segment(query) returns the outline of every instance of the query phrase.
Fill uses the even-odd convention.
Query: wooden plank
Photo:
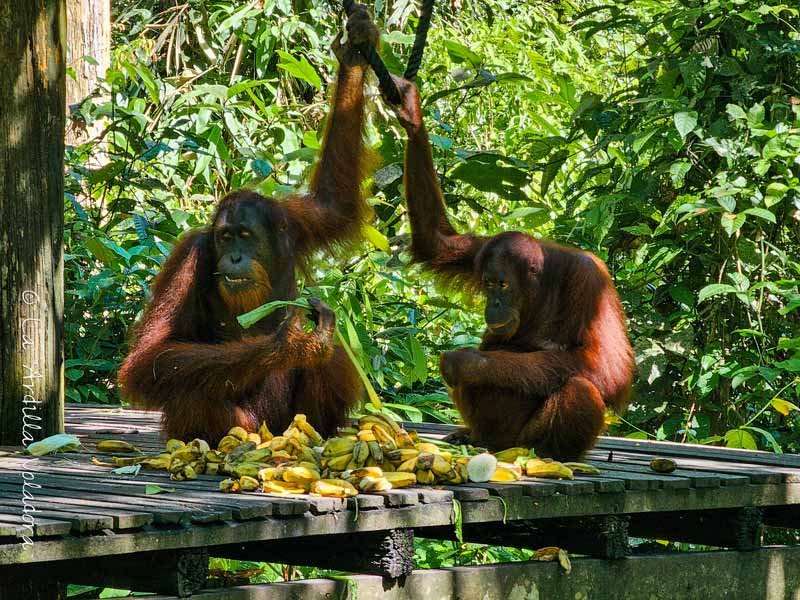
[[[31,547],[20,543],[0,544],[0,565],[27,563],[41,563],[56,560],[75,559],[93,556],[122,555],[127,553],[245,543],[255,541],[297,539],[309,536],[330,536],[328,544],[335,548],[337,534],[387,530],[398,528],[410,528],[451,523],[453,510],[449,503],[434,503],[398,508],[373,510],[360,512],[357,519],[337,513],[318,515],[309,514],[292,518],[271,518],[238,522],[213,523],[200,527],[145,529],[134,532],[120,532],[111,536],[66,537],[53,540],[40,540]]]
[[[54,509],[60,512],[73,513],[89,513],[110,518],[112,523],[110,527],[116,530],[136,529],[152,523],[153,517],[150,513],[131,512],[123,510],[103,508],[94,503],[90,505],[81,500],[63,499],[45,495],[36,497],[37,502],[45,504],[48,509]],[[24,508],[27,503],[22,500],[15,500],[7,498],[0,498],[0,513],[4,512],[3,507],[11,507]]]
[[[751,482],[751,472],[747,472],[739,466],[732,467],[719,463],[719,468],[709,465],[709,468],[696,468],[690,465],[691,459],[681,459],[676,461],[678,468],[674,471],[666,475],[670,477],[688,477],[694,487],[715,487],[719,485],[727,486],[746,485]],[[613,465],[624,465],[631,471],[635,470],[648,475],[655,474],[649,466],[650,461],[654,456],[618,452],[614,454],[612,462],[605,461],[603,464],[609,467]],[[589,456],[595,456],[596,452],[591,452]],[[781,479],[775,480],[771,482],[777,482]]]
[[[33,530],[34,537],[40,537],[61,536],[69,534],[72,530],[72,525],[70,521],[66,520],[57,520],[46,518],[40,518],[37,514],[34,518]],[[30,536],[30,531],[27,527],[30,522],[29,520],[24,520],[21,516],[4,511],[0,515],[0,522],[7,524],[23,527],[25,535]]]
[[[133,479],[123,476],[116,476],[92,465],[93,470],[69,467],[47,467],[46,476],[57,476],[62,478],[61,483],[72,482],[76,485],[91,486],[94,490],[103,485],[132,485],[140,490],[137,496],[143,494],[146,483],[152,483],[167,487],[173,487],[180,491],[179,495],[159,495],[158,499],[165,500],[170,496],[169,500],[186,504],[201,504],[207,510],[193,518],[208,520],[213,519],[214,505],[220,510],[238,510],[237,518],[255,518],[272,514],[287,516],[302,514],[309,510],[308,496],[291,497],[262,494],[222,494],[218,490],[219,477],[201,476],[197,480],[177,482],[171,481],[166,473],[147,470],[140,471],[140,475]],[[0,464],[0,481],[9,478],[19,480],[18,471],[5,469]],[[217,518],[223,520],[231,517],[226,513],[220,513]],[[243,504],[242,498],[249,498],[249,504]],[[132,491],[128,489],[124,492],[127,496]],[[102,488],[108,492],[121,492]],[[154,498],[151,494],[146,498]],[[250,513],[248,517],[243,515]]]
[[[334,542],[327,536],[310,536],[295,540],[282,540],[244,544],[215,546],[210,549],[210,556],[262,562],[279,562],[284,564],[301,565],[344,571],[371,573],[394,579],[408,575],[413,570],[414,536],[412,529],[397,529],[387,531],[359,533],[337,536]]]
[[[435,503],[451,503],[454,496],[452,491],[449,490],[439,489],[435,487],[421,487],[409,488],[417,491],[420,503],[424,504]]]
[[[175,525],[189,522],[193,518],[203,518],[204,511],[195,507],[188,507],[183,503],[167,501],[154,497],[145,497],[143,488],[137,493],[125,494],[124,489],[117,486],[104,486],[100,485],[100,489],[95,488],[93,492],[103,492],[106,500],[114,502],[121,506],[125,506],[131,509],[147,506],[147,511],[153,515],[154,523],[166,525]],[[37,480],[42,481],[50,494],[60,497],[72,497],[86,492],[86,486],[79,481],[68,478],[61,478],[49,476],[38,476]]]
[[[646,513],[631,515],[629,531],[632,536],[654,539],[663,539],[744,550],[751,550],[761,545],[762,523],[762,510],[752,507],[744,507],[737,509],[727,509],[711,511],[677,511],[669,513]]]
[[[373,492],[375,495],[383,497],[387,506],[392,507],[398,507],[413,506],[419,504],[419,493],[415,490],[396,489],[384,492]]]
[[[78,534],[90,533],[113,528],[114,521],[112,517],[91,512],[81,512],[65,511],[58,508],[35,508],[35,512],[28,512],[38,523],[41,517],[59,522],[69,522],[71,526],[71,533]],[[22,516],[27,512],[21,502],[16,506],[5,503],[0,503],[0,513],[6,516]]]
[[[454,499],[460,502],[480,502],[488,499],[490,495],[487,489],[479,487],[475,487],[471,485],[465,486],[460,486],[440,485],[438,487],[444,490],[449,491],[453,494]]]
[[[790,482],[800,482],[800,470],[783,467],[767,466],[736,462],[722,461],[712,459],[692,458],[674,458],[679,467],[692,470],[720,474],[747,476],[751,482],[756,484]],[[621,464],[632,463],[644,466],[649,465],[650,455],[622,452],[618,452],[614,454],[615,461],[620,460]]]
[[[387,586],[381,577],[355,574],[343,579],[313,579],[273,584],[248,585],[200,592],[194,598],[201,600],[311,600],[356,597],[360,600],[416,600],[432,598],[457,598],[461,600],[520,600],[524,599],[571,600],[593,598],[613,598],[617,600],[668,600],[690,598],[709,600],[751,599],[786,600],[800,598],[800,547],[777,546],[746,552],[727,551],[660,554],[628,557],[611,563],[603,559],[573,557],[571,572],[567,573],[555,562],[523,562],[438,569],[415,570],[404,580],[403,585]],[[162,596],[146,600],[176,600]]]
[[[347,499],[347,509],[351,511],[360,510],[373,510],[383,508],[385,505],[385,499],[381,496],[369,494],[359,494],[358,496]]]
[[[42,482],[47,492],[59,496],[71,496],[76,493],[97,494],[103,500],[111,500],[122,505],[141,508],[143,501],[146,506],[164,510],[153,510],[157,523],[174,523],[195,518],[200,522],[205,522],[215,513],[220,521],[231,518],[231,514],[239,520],[258,518],[275,514],[287,515],[300,514],[308,510],[308,502],[303,500],[289,500],[284,497],[275,498],[264,494],[223,494],[213,489],[191,486],[184,482],[179,482],[114,478],[95,479],[89,483],[81,478],[63,474],[38,475],[36,480]],[[176,492],[172,494],[147,495],[145,488],[146,483],[156,483],[162,486],[175,488]],[[9,476],[0,472],[0,484],[9,481]]]

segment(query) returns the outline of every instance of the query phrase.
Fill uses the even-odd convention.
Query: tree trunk
[[[95,91],[98,81],[104,77],[110,62],[111,27],[110,14],[110,0],[67,0],[67,22],[66,61],[67,67],[73,71],[74,77],[68,76],[66,82],[66,100],[68,115],[71,108],[76,108],[90,95]],[[70,120],[66,135],[66,145],[76,145],[97,134],[102,127],[98,122],[94,127],[98,131],[87,131],[85,123],[80,119]],[[86,60],[87,55],[91,60]]]
[[[65,123],[65,62],[64,43],[66,16],[64,0],[0,1],[0,444],[23,445],[63,430],[63,353],[62,344],[63,298],[63,135]]]

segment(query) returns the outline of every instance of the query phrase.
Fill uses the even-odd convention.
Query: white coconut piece
[[[497,460],[495,456],[489,453],[485,453],[471,457],[467,465],[467,470],[470,481],[480,483],[489,481],[497,467]]]

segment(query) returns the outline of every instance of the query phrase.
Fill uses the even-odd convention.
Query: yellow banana
[[[356,496],[358,492],[354,486],[345,480],[339,479],[321,479],[311,483],[310,492],[323,496],[332,497],[347,497]]]
[[[220,481],[219,486],[220,491],[225,492],[234,492],[239,490],[239,481],[229,478]]]
[[[328,440],[325,445],[322,454],[323,457],[330,457],[339,456],[347,454],[352,454],[356,439],[352,437],[336,437]]]
[[[366,429],[358,431],[357,436],[358,440],[366,442],[376,441],[376,436],[372,429]]]
[[[416,471],[417,459],[417,455],[403,462],[398,466],[396,470],[400,472],[414,473]]]
[[[423,452],[418,455],[417,460],[417,470],[429,471],[433,468],[433,464],[435,459],[435,455],[427,452]]]
[[[440,454],[440,448],[434,444],[429,442],[421,442],[416,444],[416,448],[421,452],[426,452],[434,454]]]
[[[253,491],[259,489],[261,485],[258,480],[253,477],[249,476],[244,476],[239,479],[239,486],[242,491]]]
[[[512,463],[519,457],[526,457],[530,455],[530,449],[521,447],[511,447],[495,454],[495,456],[498,461]]]
[[[271,439],[269,443],[270,447],[273,451],[278,451],[282,450],[286,448],[288,444],[288,439],[284,436],[276,436]]]
[[[562,464],[574,472],[572,473],[579,473],[589,475],[598,475],[602,472],[595,466],[584,463],[576,462],[566,462]]]
[[[141,451],[135,446],[123,440],[103,440],[96,443],[97,450],[101,452],[136,453]]]
[[[205,458],[207,462],[214,463],[220,463],[224,462],[225,457],[223,453],[217,450],[210,450],[205,453]]]
[[[539,459],[530,459],[525,466],[525,471],[528,476],[534,477],[560,479],[574,479],[572,470],[561,463],[556,461],[545,462]]]
[[[369,452],[372,459],[378,464],[382,463],[384,458],[382,450],[380,444],[376,441],[367,442]]]
[[[361,479],[359,483],[359,490],[366,492],[375,492],[388,491],[392,489],[392,484],[384,477],[369,477],[369,476]]]
[[[449,478],[454,476],[454,471],[450,462],[446,460],[439,454],[434,454],[431,468],[436,475],[445,478]],[[418,464],[419,466],[419,459]]]
[[[407,449],[411,449],[415,447],[415,442],[409,434],[408,432],[403,429],[402,428],[399,432],[395,433],[394,437],[396,444],[398,448]]]
[[[354,445],[353,452],[353,462],[359,467],[364,465],[370,453],[370,450],[367,442],[359,441]]]
[[[399,449],[391,451],[385,453],[386,458],[392,462],[397,463],[401,463],[412,458],[417,458],[420,453],[416,448],[408,449],[399,448]]]
[[[384,474],[381,468],[376,466],[372,466],[370,467],[365,467],[352,471],[350,474],[351,477],[359,480],[365,477],[369,477],[378,478],[383,477]]]
[[[262,444],[262,439],[260,435],[257,433],[248,433],[246,441],[255,443],[257,447]]]
[[[258,434],[262,441],[262,443],[270,441],[274,436],[268,428],[265,421],[262,422],[258,430]]]
[[[235,426],[230,429],[226,435],[231,436],[243,442],[246,441],[248,433],[243,427]]]
[[[333,471],[343,471],[351,461],[354,458],[352,453],[342,455],[327,459],[327,468]]]
[[[219,451],[226,453],[230,452],[237,447],[243,442],[234,436],[226,435],[219,442],[217,447]]]
[[[431,470],[417,470],[416,475],[417,482],[424,485],[431,485],[435,483],[435,476]]]
[[[311,443],[307,445],[319,446],[323,444],[324,439],[308,421],[306,415],[302,414],[295,415],[293,423],[297,427],[310,439]]]
[[[231,467],[231,473],[237,477],[247,476],[256,477],[260,469],[262,469],[263,465],[256,463],[237,463]]]
[[[384,477],[392,486],[394,488],[402,488],[414,485],[417,481],[415,473],[397,472],[385,472]]]
[[[269,458],[272,454],[271,449],[267,448],[261,449],[255,449],[244,453],[238,460],[238,462],[249,462],[251,463],[262,462]]]
[[[186,445],[183,441],[174,438],[167,441],[165,448],[168,453],[171,453],[180,448]]]
[[[283,475],[283,481],[292,482],[302,485],[310,484],[312,482],[321,478],[319,471],[305,467],[294,466],[296,467],[287,467]]]
[[[508,482],[520,479],[522,472],[521,468],[510,463],[503,462],[499,462],[494,473],[490,478],[490,481],[495,482]]]
[[[392,419],[380,413],[374,413],[369,415],[366,415],[359,420],[359,425],[360,429],[364,429],[371,428],[373,424],[377,424],[386,428],[394,434],[400,431],[400,425]]]
[[[266,493],[283,494],[303,494],[307,492],[306,488],[295,483],[273,480],[268,480],[263,482],[262,487],[262,491]]]

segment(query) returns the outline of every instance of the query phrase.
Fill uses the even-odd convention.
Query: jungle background
[[[444,0],[437,4],[419,81],[438,170],[452,220],[459,229],[487,233],[516,228],[594,252],[607,262],[626,309],[638,370],[631,408],[609,424],[613,435],[789,452],[800,451],[800,13],[790,4],[744,0]],[[273,196],[300,189],[317,155],[337,63],[329,47],[344,23],[339,4],[321,0],[113,0],[110,66],[91,96],[71,107],[71,129],[84,132],[67,148],[65,257],[66,393],[71,402],[120,403],[113,379],[126,349],[126,333],[143,308],[150,281],[182,232],[206,224],[217,198],[243,185]],[[447,293],[410,262],[402,180],[403,134],[371,82],[367,136],[376,167],[364,189],[376,214],[362,244],[337,259],[320,256],[305,287],[335,308],[343,332],[391,412],[410,421],[456,422],[457,415],[438,374],[439,353],[478,342],[482,329],[482,301]],[[383,34],[381,55],[391,70],[401,73],[412,42],[418,11],[413,0],[378,0],[370,6]],[[518,555],[502,549],[427,541],[419,545],[418,558],[425,567]],[[287,576],[278,568],[266,578]]]

